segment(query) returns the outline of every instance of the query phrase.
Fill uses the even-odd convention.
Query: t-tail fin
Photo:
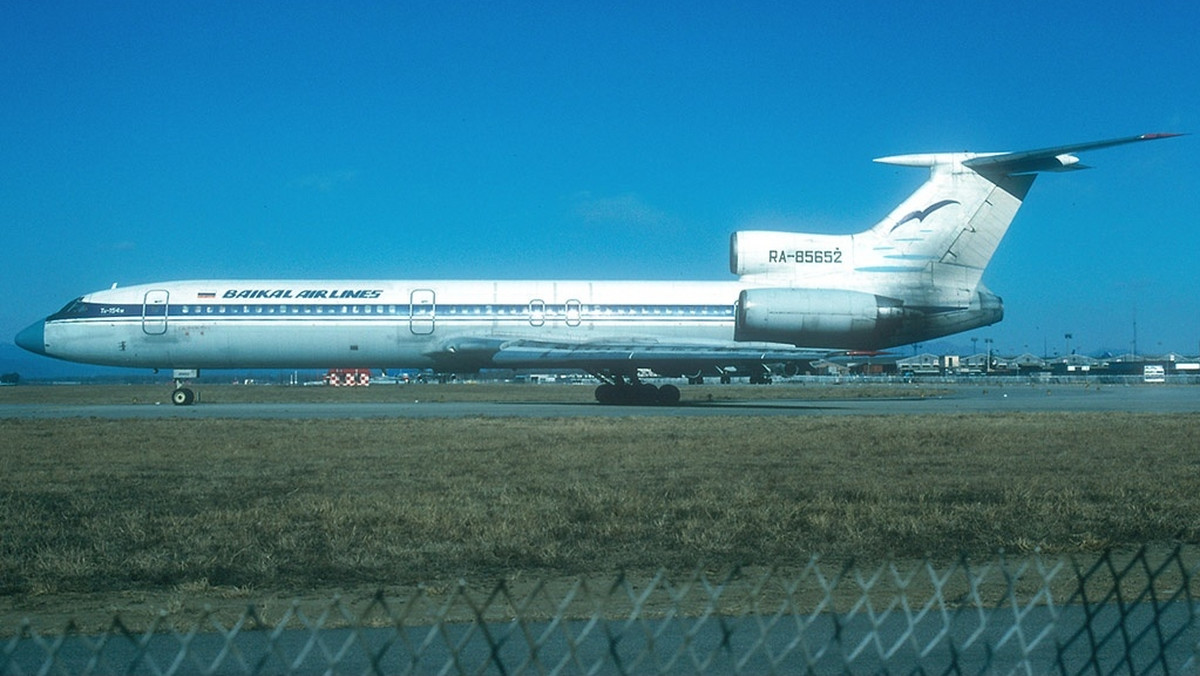
[[[858,270],[863,271],[920,273],[923,282],[931,282],[942,298],[957,296],[969,297],[974,292],[987,265],[1039,172],[1085,169],[1073,153],[1129,143],[1173,137],[1179,134],[1147,134],[1131,137],[1018,152],[996,153],[941,153],[892,156],[874,160],[886,164],[930,168],[930,179],[867,233],[865,246],[858,249]]]
[[[1133,137],[1010,153],[942,153],[894,156],[875,160],[887,164],[929,168],[929,179],[874,227],[853,235],[834,235],[767,231],[735,231],[730,242],[730,268],[746,286],[738,299],[735,340],[783,342],[810,347],[880,349],[932,339],[993,324],[1003,318],[1002,300],[983,286],[980,278],[1039,172],[1084,169],[1073,153],[1123,144],[1172,137],[1178,134],[1150,134]]]

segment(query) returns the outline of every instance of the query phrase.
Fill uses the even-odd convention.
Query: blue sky
[[[728,233],[746,228],[846,233],[868,228],[925,179],[923,170],[874,165],[871,158],[911,152],[1017,150],[1160,131],[1200,132],[1200,11],[1194,3],[1013,2],[825,3],[280,3],[47,2],[0,5],[0,235],[3,245],[0,370],[19,357],[10,336],[85,291],[157,280],[213,277],[727,279]],[[1130,349],[1135,315],[1140,351],[1200,351],[1200,296],[1197,292],[1198,136],[1092,152],[1082,158],[1096,170],[1040,177],[983,279],[1007,303],[1004,323],[950,340],[951,346],[991,337],[1000,351],[1063,352],[1068,331],[1079,352]]]

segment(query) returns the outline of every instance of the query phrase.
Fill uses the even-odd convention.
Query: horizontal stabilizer
[[[1169,138],[1184,135],[1173,133],[1155,133],[1107,140],[1060,146],[1027,151],[996,153],[930,153],[892,156],[874,159],[879,163],[903,166],[930,167],[953,165],[957,163],[983,174],[1000,175],[1016,175],[1040,172],[1056,172],[1080,170],[1089,167],[1080,163],[1074,153],[1104,148],[1136,142]]]
[[[987,154],[964,160],[963,165],[981,172],[996,172],[1010,175],[1043,171],[1068,171],[1086,168],[1073,153],[1104,148],[1136,142],[1175,137],[1183,134],[1167,133],[1155,133],[1115,139],[1047,148],[1036,150],[1009,153]]]

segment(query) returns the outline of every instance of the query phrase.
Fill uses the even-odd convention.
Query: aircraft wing
[[[730,346],[695,344],[668,344],[653,342],[599,342],[577,343],[526,340],[460,339],[446,344],[441,352],[429,355],[452,371],[457,364],[478,367],[526,369],[531,368],[573,369],[594,373],[603,372],[626,375],[635,375],[638,369],[648,369],[664,376],[676,377],[685,375],[758,372],[775,367],[792,369],[804,367],[813,361],[829,356],[830,352],[781,347]]]

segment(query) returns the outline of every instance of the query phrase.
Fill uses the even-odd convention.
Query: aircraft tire
[[[195,400],[194,392],[188,388],[176,388],[171,395],[171,400],[174,405],[181,406],[188,406],[193,404]]]
[[[639,405],[652,405],[658,403],[659,399],[659,388],[651,384],[644,383],[636,387],[633,398],[635,403]]]
[[[609,383],[605,383],[598,386],[595,391],[595,397],[598,403],[608,405],[617,403],[620,395],[617,386]]]
[[[659,388],[657,394],[657,403],[666,406],[673,406],[679,403],[681,396],[679,388],[671,384],[667,384]]]

